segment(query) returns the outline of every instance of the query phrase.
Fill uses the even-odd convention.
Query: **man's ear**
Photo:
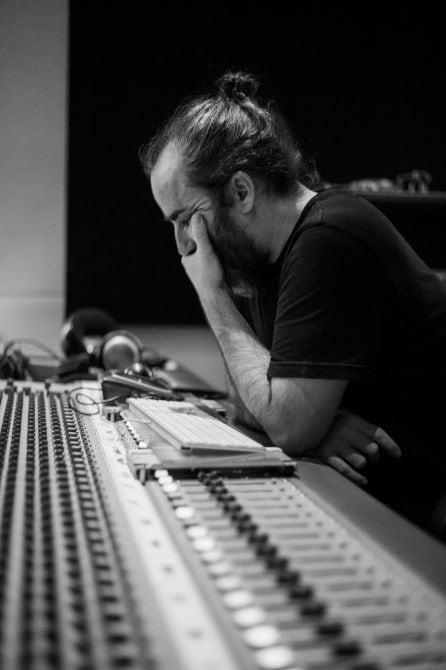
[[[228,185],[228,190],[231,202],[231,206],[237,208],[242,214],[248,214],[252,209],[254,207],[256,194],[256,187],[253,179],[246,172],[238,171],[231,176]]]

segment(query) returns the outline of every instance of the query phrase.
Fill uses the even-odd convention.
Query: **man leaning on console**
[[[315,457],[323,461],[420,526],[432,531],[432,519],[446,491],[446,415],[442,393],[446,376],[446,288],[377,208],[356,194],[336,188],[323,188],[307,165],[285,119],[275,105],[261,101],[256,80],[249,74],[228,72],[217,81],[214,90],[184,102],[141,151],[142,165],[165,220],[173,225],[176,244],[184,269],[197,292],[205,315],[219,345],[226,367],[229,393],[236,406],[239,421],[266,433],[270,440],[291,456]]]

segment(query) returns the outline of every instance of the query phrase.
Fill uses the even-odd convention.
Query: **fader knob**
[[[344,626],[342,622],[338,621],[325,621],[318,625],[317,631],[320,635],[327,636],[336,636],[342,634],[344,630]]]
[[[300,580],[301,576],[299,572],[295,570],[284,568],[286,569],[279,570],[277,577],[278,582],[284,585],[288,585],[293,586],[297,584]]]
[[[265,533],[261,533],[255,532],[249,535],[248,541],[253,544],[257,546],[265,545],[269,540],[269,535]]]
[[[342,640],[337,643],[334,648],[334,653],[339,656],[354,656],[362,652],[362,648],[359,642],[355,640]]]
[[[290,589],[289,593],[289,597],[294,600],[309,600],[313,595],[313,588],[308,585],[295,585]]]
[[[277,570],[281,571],[287,568],[289,562],[288,558],[282,556],[278,556],[274,555],[268,557],[266,562],[268,567],[273,570]]]
[[[322,616],[326,611],[326,606],[323,602],[317,601],[311,601],[306,603],[301,607],[301,612],[304,616],[308,616],[317,617]]]

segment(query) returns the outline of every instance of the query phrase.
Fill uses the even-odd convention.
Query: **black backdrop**
[[[203,321],[199,305],[178,260],[170,227],[162,221],[138,162],[138,149],[185,95],[201,91],[226,69],[249,69],[263,79],[263,93],[276,99],[301,140],[305,150],[315,156],[322,178],[334,184],[367,177],[389,177],[415,169],[427,170],[433,175],[431,189],[446,190],[444,127],[446,105],[443,99],[443,46],[436,28],[439,16],[378,13],[363,9],[355,14],[320,8],[317,4],[311,9],[263,9],[256,3],[209,5],[185,4],[180,12],[173,4],[154,12],[152,3],[70,3],[69,140],[67,268],[67,313],[78,307],[97,306],[108,310],[122,323],[190,323]]]

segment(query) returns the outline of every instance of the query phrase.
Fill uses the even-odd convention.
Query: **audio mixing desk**
[[[69,387],[48,384],[0,382],[0,667],[5,670],[58,668],[190,670],[376,670],[380,669],[437,670],[446,668],[446,548],[384,507],[340,475],[318,463],[302,460],[296,463],[273,447],[241,453],[183,453],[139,413],[137,403],[115,413],[103,411],[93,384],[80,394]]]

